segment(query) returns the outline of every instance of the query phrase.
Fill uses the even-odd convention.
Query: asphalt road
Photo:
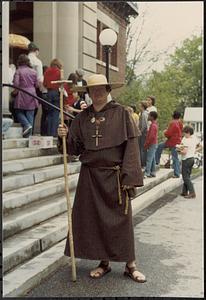
[[[162,198],[143,211],[134,218],[134,228],[136,244],[136,254],[139,270],[145,274],[147,278],[147,282],[143,284],[136,283],[130,279],[123,276],[124,267],[124,263],[111,263],[112,268],[112,272],[101,279],[93,280],[88,275],[90,270],[99,263],[95,261],[81,260],[77,261],[77,271],[78,279],[76,283],[71,282],[71,269],[67,266],[62,267],[56,272],[27,294],[27,297],[117,297],[195,297],[204,298],[203,273],[203,206],[202,177],[198,177],[194,182],[197,195],[197,199],[188,199],[178,196],[180,190],[173,191]]]

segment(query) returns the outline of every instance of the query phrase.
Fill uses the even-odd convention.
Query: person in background
[[[158,133],[157,116],[158,118],[157,112],[153,111],[151,111],[148,116],[148,120],[151,121],[151,124],[147,133],[146,139],[145,142],[144,147],[147,152],[146,161],[145,174],[144,172],[145,177],[149,177],[148,178],[157,176],[156,175],[156,172],[155,155],[156,150],[158,141]]]
[[[145,139],[146,141],[147,129],[148,117],[147,106],[147,102],[145,101],[141,101],[139,105],[140,114],[139,117],[139,125],[140,135],[138,140],[139,142],[140,153],[141,161],[141,166],[142,168],[146,166],[146,153],[147,153],[145,149],[144,150]]]
[[[82,111],[86,109],[88,106],[86,102],[87,101],[83,101],[83,99],[80,103],[80,108]]]
[[[132,116],[135,122],[135,123],[139,129],[139,115],[137,114],[137,110],[135,105],[130,105],[131,109],[132,107],[133,113],[132,111]]]
[[[184,136],[181,142],[180,152],[182,156],[182,172],[183,184],[181,196],[185,197],[186,198],[195,198],[196,196],[195,189],[190,177],[193,165],[194,165],[194,157],[196,149],[196,145],[197,146],[199,142],[195,136],[194,131],[192,127],[187,125],[183,128],[183,132]]]
[[[41,92],[44,87],[43,86],[43,65],[40,59],[38,58],[39,54],[39,49],[32,41],[30,44],[29,42],[28,48],[29,52],[28,57],[30,61],[30,63],[33,69],[36,70],[38,79],[38,81],[37,96],[41,97]]]
[[[84,72],[81,68],[80,68],[75,71],[77,76],[77,85],[80,86],[86,86],[87,84],[86,80],[84,78],[83,80]],[[87,92],[78,92],[79,98],[80,101],[84,100],[85,102],[86,100],[87,105],[89,105],[93,102],[92,101]],[[76,109],[80,109],[80,102],[77,102],[73,104]]]
[[[147,111],[149,114],[152,110],[153,111],[157,112],[157,108],[155,106],[155,100],[156,100],[154,96],[148,96],[146,100],[147,102]]]
[[[36,88],[36,92],[37,96],[41,98],[42,97],[43,83],[43,65],[40,59],[38,58],[39,54],[39,48],[32,42],[28,44],[28,48],[29,52],[28,56],[32,67],[37,73],[38,83],[38,87]],[[34,122],[35,124],[35,120],[38,110],[38,108],[36,108],[34,114]]]
[[[40,132],[42,136],[47,136],[48,122],[48,105],[42,102],[41,105],[42,103],[42,110],[41,121]],[[48,101],[48,92],[47,88],[43,86],[42,91],[42,98],[47,101]],[[44,67],[43,65],[43,75],[45,72],[48,68],[49,67],[45,65]]]
[[[3,117],[2,120],[2,139],[6,138],[5,137],[5,134],[12,125],[13,124],[13,120],[12,119],[7,117]]]
[[[138,124],[136,123],[136,119],[134,115],[134,111],[132,107],[131,106],[127,106],[126,109],[129,113],[134,123],[137,128],[138,136],[140,135]]]
[[[155,97],[153,96],[148,96],[146,100],[147,102],[147,110],[148,114],[152,111],[153,111],[157,112],[157,108],[155,106]],[[151,121],[148,120],[147,126],[148,130],[151,124]]]
[[[56,81],[61,79],[61,75],[60,70],[62,68],[62,64],[60,60],[55,58],[51,61],[50,65],[47,69],[44,74],[44,78],[43,85],[47,88],[48,92],[48,101],[52,104],[58,107],[60,106],[60,97],[59,86],[60,85],[51,83],[51,81]],[[54,108],[50,107],[48,107],[48,115],[47,113],[48,127],[47,132],[48,136],[58,137],[57,136],[57,131],[59,120],[59,111]]]
[[[24,93],[24,92],[18,91],[16,96],[14,100],[14,104],[15,114],[19,123],[23,126],[23,137],[27,137],[32,134],[33,125],[34,121],[34,112],[36,108],[38,108],[39,104],[37,100],[31,96]],[[18,67],[14,75],[14,79],[13,81],[14,85],[23,89],[36,96],[36,88],[38,87],[38,83],[37,72],[31,67],[29,57],[25,54],[21,54],[18,59],[17,64]]]
[[[79,96],[77,92],[73,92],[70,85],[69,84],[65,84],[64,86],[67,96],[65,96],[64,101],[64,110],[75,115],[77,115],[71,109],[72,106],[73,108],[74,103],[79,100]],[[68,77],[68,80],[71,80],[74,85],[78,84],[77,83],[77,75],[75,73],[71,73]],[[69,126],[71,125],[71,119],[65,115],[64,116],[64,120],[66,125]]]
[[[177,178],[180,177],[180,164],[176,147],[176,144],[180,144],[182,137],[182,133],[183,125],[180,119],[181,117],[181,113],[177,111],[174,111],[172,116],[172,120],[169,124],[167,129],[163,132],[168,141],[160,143],[157,148],[155,157],[156,163],[158,166],[160,164],[160,160],[163,149],[168,148],[171,150],[173,165],[172,165],[174,172],[173,178]]]
[[[9,65],[9,84],[13,84],[13,81],[14,75],[16,71],[16,67],[13,63]]]
[[[9,105],[9,111],[11,112],[14,122],[18,122],[17,119],[16,114],[15,116],[14,101],[15,96],[16,98],[17,92],[18,91],[16,91],[11,88],[10,92]],[[16,66],[12,63],[9,64],[9,69],[8,73],[9,75],[8,82],[9,84],[13,85],[14,73],[15,75],[16,70]]]

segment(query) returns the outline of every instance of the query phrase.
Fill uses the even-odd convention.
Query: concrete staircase
[[[3,293],[4,297],[13,297],[23,295],[60,266],[69,263],[69,259],[63,255],[67,230],[67,206],[64,192],[63,163],[62,155],[57,152],[56,144],[52,149],[44,149],[36,150],[28,148],[28,139],[24,139],[20,137],[16,139],[7,139],[3,140],[3,202],[2,206],[3,214],[3,270],[4,274],[3,285]],[[132,205],[135,214],[154,201],[163,195],[166,190],[174,188],[174,183],[177,185],[181,179],[170,179],[173,173],[171,170],[164,169],[160,169],[157,174],[157,178],[145,179],[145,185],[138,189],[138,197],[133,200]],[[68,163],[70,192],[72,204],[79,174],[80,166],[79,162]]]

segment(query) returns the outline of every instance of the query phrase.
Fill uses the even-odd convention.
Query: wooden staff
[[[68,176],[67,154],[66,143],[66,138],[64,135],[62,139],[63,141],[63,151],[64,169],[65,189],[66,196],[67,202],[68,217],[69,239],[70,250],[72,266],[72,279],[75,283],[76,279],[76,268],[74,250],[73,236],[72,227],[72,217],[70,197],[69,193]],[[64,126],[63,103],[64,85],[64,84],[69,82],[72,86],[72,81],[65,80],[63,79],[64,75],[63,73],[63,69],[61,69],[61,80],[57,81],[51,81],[51,83],[59,84],[60,86],[60,107],[61,125]]]

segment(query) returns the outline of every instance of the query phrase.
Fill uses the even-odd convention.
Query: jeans
[[[144,144],[146,139],[146,133],[143,133],[142,135],[138,137],[139,147],[140,151],[141,167],[145,167],[146,165],[146,158],[147,152],[144,148]]]
[[[46,104],[42,103],[42,108],[41,123],[41,127],[40,131],[42,136],[47,136],[48,134],[47,135],[48,127],[48,119],[47,121],[48,115],[48,106]],[[47,101],[48,101],[48,98],[47,93],[42,93],[42,98]]]
[[[182,193],[187,194],[189,190],[189,193],[194,193],[194,187],[191,181],[190,177],[193,165],[194,165],[194,158],[187,158],[189,159],[182,160],[182,171],[183,185]]]
[[[3,134],[12,126],[13,122],[14,121],[10,118],[4,118],[3,116],[2,121],[2,132]]]
[[[59,111],[51,107],[49,107],[48,110],[47,120],[48,124],[47,132],[48,136],[58,137],[57,136],[57,130],[59,122]],[[55,90],[49,90],[48,93],[48,102],[59,107],[60,98],[59,93],[59,91]]]
[[[154,144],[150,146],[147,150],[146,164],[145,173],[146,176],[155,175],[156,171],[155,154],[157,147],[157,146],[158,145]]]
[[[18,122],[22,125],[23,129],[24,130],[29,127],[32,126],[33,128],[34,116],[34,110],[26,110],[16,109],[16,111],[15,111]]]
[[[171,150],[172,159],[173,163],[172,162],[172,167],[174,171],[174,175],[179,177],[180,175],[180,164],[178,156],[178,151],[177,153],[176,147],[170,147],[166,146],[165,142],[158,144],[158,146],[156,152],[155,158],[156,162],[156,164],[158,164],[160,163],[160,159],[163,149],[168,148]]]

